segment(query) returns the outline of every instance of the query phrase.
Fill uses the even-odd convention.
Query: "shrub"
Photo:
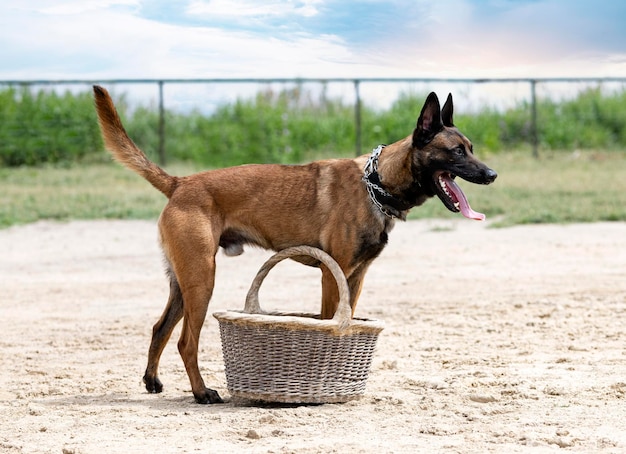
[[[327,99],[324,90],[318,98],[301,86],[279,91],[263,90],[252,97],[219,106],[210,116],[197,110],[186,113],[165,110],[165,155],[172,160],[192,161],[207,167],[218,167],[248,163],[296,163],[326,156],[350,156],[354,154],[355,133],[354,107],[339,99]],[[44,163],[74,162],[102,155],[102,145],[90,92],[58,94],[54,91],[11,87],[0,91],[0,166],[36,165]],[[538,103],[538,131],[542,148],[555,150],[592,149],[617,149],[626,147],[626,90],[605,94],[599,87],[580,92],[574,99],[557,102],[542,98]],[[455,115],[455,123],[471,139],[478,150],[493,152],[522,148],[531,141],[530,104],[525,101],[505,111],[487,108],[476,113]],[[364,153],[378,144],[392,142],[408,135],[414,126],[426,94],[402,93],[389,109],[378,112],[362,105],[362,144]],[[152,159],[156,159],[159,144],[158,127],[159,118],[156,109],[140,106],[130,113],[125,96],[119,96],[116,104],[131,137]]]
[[[54,92],[41,90],[36,93],[24,87],[19,89],[10,88],[0,92],[0,164],[7,166],[32,165],[36,164],[75,161],[91,153],[95,153],[101,150],[102,146],[92,99],[89,93],[72,94],[68,91],[61,95]]]

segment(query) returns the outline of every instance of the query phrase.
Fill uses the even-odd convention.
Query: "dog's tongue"
[[[462,215],[469,219],[479,220],[480,221],[485,220],[486,216],[482,213],[477,212],[472,209],[468,201],[460,187],[456,183],[447,173],[442,176],[448,188],[453,194],[456,198],[459,204],[460,212],[461,210]]]

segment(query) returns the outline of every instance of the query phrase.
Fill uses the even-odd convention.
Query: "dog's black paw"
[[[156,376],[152,377],[148,376],[149,375],[144,375],[143,380],[145,384],[146,390],[150,393],[161,393],[163,389],[163,385],[161,381]]]
[[[197,403],[202,404],[208,404],[223,403],[223,400],[216,391],[205,387],[204,393],[198,394],[194,393],[194,396]]]

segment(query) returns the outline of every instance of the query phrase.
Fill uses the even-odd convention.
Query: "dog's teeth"
[[[438,177],[438,181],[442,189],[446,195],[451,196],[446,183],[441,175],[439,176]]]
[[[460,204],[461,203],[457,202],[453,204],[455,205],[454,206],[457,210],[460,209]]]

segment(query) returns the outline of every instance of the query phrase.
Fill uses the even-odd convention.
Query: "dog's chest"
[[[368,262],[376,258],[382,251],[388,242],[388,232],[393,228],[394,222],[392,219],[385,220],[383,229],[374,229],[361,232],[359,240],[359,244],[354,256],[353,263],[357,265],[364,262]]]

